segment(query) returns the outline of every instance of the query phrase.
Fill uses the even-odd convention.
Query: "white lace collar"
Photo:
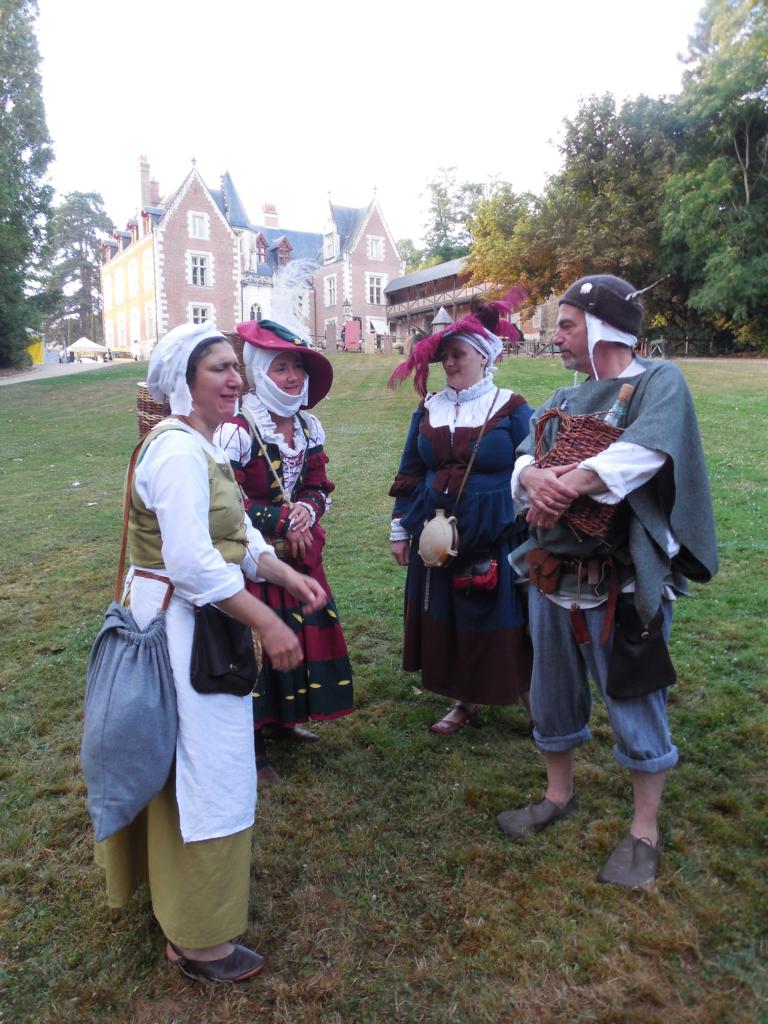
[[[470,387],[458,391],[449,386],[444,389],[444,393],[453,404],[463,404],[471,402],[496,388],[492,375],[487,375]]]
[[[278,431],[270,411],[262,401],[250,391],[241,398],[241,405],[251,415],[258,430],[264,440],[278,445],[288,453],[296,454],[304,450],[307,442],[298,416],[294,416],[294,447],[290,447],[285,441],[283,434]]]

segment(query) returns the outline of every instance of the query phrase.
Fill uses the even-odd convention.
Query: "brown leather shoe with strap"
[[[458,701],[443,717],[429,727],[429,731],[434,734],[447,736],[452,735],[464,728],[467,723],[479,728],[478,709]],[[459,717],[452,718],[455,714]]]

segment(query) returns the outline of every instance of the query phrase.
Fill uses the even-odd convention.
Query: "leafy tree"
[[[490,280],[504,286],[521,280],[534,300],[565,289],[574,280],[588,273],[609,272],[623,276],[641,286],[661,277],[668,269],[660,262],[659,249],[662,228],[658,212],[664,181],[673,164],[679,140],[675,112],[671,102],[641,96],[617,108],[614,98],[610,94],[585,100],[573,120],[566,120],[561,152],[564,168],[550,179],[541,197],[515,195],[510,189],[502,189],[480,206],[475,217],[476,239],[469,261],[475,280]],[[660,292],[649,293],[650,315],[655,316],[653,307],[669,309],[673,287],[668,281]]]
[[[421,264],[423,256],[423,252],[416,247],[411,238],[398,240],[397,247],[401,258],[405,264],[405,273],[410,273],[418,269]]]
[[[100,280],[99,271],[100,262],[99,245],[102,238],[112,232],[114,226],[104,209],[102,196],[96,193],[73,192],[65,196],[61,204],[53,212],[51,236],[52,258],[48,285],[59,295],[55,310],[45,323],[48,338],[55,337],[68,342],[85,335],[98,342],[102,336]]]
[[[472,243],[471,226],[473,217],[480,203],[493,193],[496,187],[495,183],[484,184],[467,182],[459,183],[456,179],[455,168],[441,168],[436,178],[429,182],[427,187],[429,199],[428,220],[425,226],[425,245],[420,266],[427,267],[466,256]]]
[[[0,365],[16,365],[24,361],[28,342],[27,329],[37,327],[42,303],[37,276],[46,241],[47,227],[46,223],[52,191],[43,179],[53,155],[46,125],[39,70],[39,54],[33,23],[38,10],[36,0],[0,0]]]
[[[768,351],[768,4],[763,0],[707,0],[691,43],[679,112],[685,145],[665,185],[662,215],[664,224],[663,238],[669,262],[678,265],[690,289],[689,304],[721,329],[720,339],[732,333],[738,347],[758,347]]]

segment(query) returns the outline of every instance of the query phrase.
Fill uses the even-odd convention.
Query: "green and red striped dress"
[[[347,647],[333,596],[324,572],[322,556],[326,533],[319,521],[330,504],[328,495],[335,489],[326,472],[328,458],[323,448],[324,432],[318,419],[306,412],[297,415],[292,449],[270,434],[271,419],[266,409],[249,395],[249,408],[265,444],[266,458],[245,416],[239,415],[223,423],[216,438],[229,456],[235,475],[243,490],[247,515],[279,555],[283,551],[281,541],[287,531],[289,510],[267,460],[294,502],[305,503],[315,515],[310,531],[314,542],[303,559],[289,559],[294,568],[318,581],[330,597],[327,606],[307,616],[293,596],[271,583],[246,581],[247,589],[271,608],[297,634],[305,655],[304,663],[294,670],[277,671],[265,656],[253,695],[254,728],[273,722],[289,727],[305,722],[337,719],[353,711],[352,673]]]

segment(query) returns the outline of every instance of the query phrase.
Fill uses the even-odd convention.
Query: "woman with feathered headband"
[[[216,439],[228,455],[246,499],[246,510],[252,522],[289,563],[318,582],[329,597],[327,606],[315,615],[303,616],[297,602],[283,590],[266,583],[247,583],[248,587],[299,634],[305,656],[304,663],[290,671],[278,670],[265,657],[254,694],[254,729],[258,773],[261,785],[279,778],[267,758],[265,737],[303,742],[317,741],[318,735],[302,727],[301,723],[335,719],[353,711],[352,673],[345,640],[323,566],[324,531],[319,521],[329,506],[334,486],[326,474],[325,434],[319,420],[309,412],[330,390],[334,373],[327,357],[311,348],[297,321],[290,329],[272,320],[242,322],[236,330],[244,342],[243,359],[251,391],[243,397],[239,413],[221,426]]]
[[[389,494],[395,498],[390,539],[392,554],[399,565],[407,566],[403,666],[406,671],[421,671],[423,688],[454,699],[454,705],[429,731],[446,736],[477,720],[478,704],[509,705],[521,698],[527,708],[531,663],[530,642],[526,634],[524,602],[520,600],[506,555],[522,541],[510,490],[516,447],[527,437],[532,410],[521,396],[494,384],[494,365],[502,352],[501,338],[486,325],[498,326],[500,313],[525,298],[522,290],[502,303],[484,305],[444,331],[421,340],[390,377],[391,388],[414,373],[414,386],[423,399],[412,418],[399,469]],[[446,565],[428,567],[417,550],[425,524],[440,510],[457,520],[458,556]],[[429,364],[441,363],[447,379],[443,390],[427,394]]]

